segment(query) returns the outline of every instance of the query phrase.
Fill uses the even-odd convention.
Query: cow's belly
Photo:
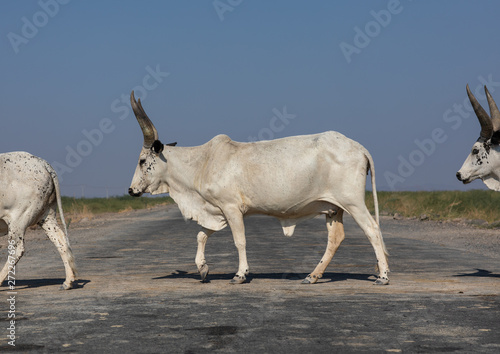
[[[314,201],[307,203],[298,203],[287,208],[270,208],[266,209],[261,207],[249,209],[247,214],[262,214],[276,217],[281,223],[285,236],[292,236],[296,225],[300,222],[314,217],[321,214],[330,215],[336,214],[339,208],[339,207],[330,202],[322,201]]]
[[[321,214],[326,214],[337,208],[332,202],[317,200],[305,200],[301,201],[282,205],[278,203],[275,204],[271,203],[262,203],[257,206],[253,206],[251,205],[247,206],[247,210],[246,214],[261,214],[273,216],[279,219],[306,219]]]

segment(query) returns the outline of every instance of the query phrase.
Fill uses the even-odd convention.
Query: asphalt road
[[[210,268],[209,283],[200,283],[194,262],[198,227],[194,222],[185,223],[175,205],[144,211],[125,213],[72,225],[70,236],[78,267],[78,288],[68,291],[57,290],[64,279],[63,265],[55,248],[39,231],[30,231],[26,243],[27,252],[16,268],[15,294],[5,286],[0,291],[1,328],[0,333],[0,350],[17,352],[142,353],[255,353],[392,352],[415,353],[421,352],[500,353],[500,256],[487,256],[416,239],[419,230],[387,218],[382,223],[384,238],[390,254],[391,285],[374,286],[375,256],[369,242],[349,216],[345,220],[346,238],[323,277],[314,286],[299,283],[318,263],[326,246],[326,228],[322,217],[299,224],[292,238],[283,237],[279,221],[266,217],[252,217],[246,220],[248,258],[250,267],[249,283],[231,286],[229,282],[237,269],[237,252],[228,229],[212,235],[207,245],[206,255]],[[15,314],[15,348],[11,344],[9,311]],[[4,254],[7,243],[5,236],[2,240]]]

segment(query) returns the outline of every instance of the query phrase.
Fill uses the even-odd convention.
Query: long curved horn
[[[468,96],[473,108],[476,115],[480,123],[481,127],[480,138],[487,140],[491,138],[493,134],[493,126],[492,122],[490,118],[486,112],[479,103],[471,92],[467,84],[466,88]]]
[[[158,133],[156,129],[151,121],[145,112],[142,106],[140,99],[140,97],[136,103],[134,92],[132,90],[130,98],[133,111],[140,126],[144,136],[144,140],[143,147],[147,149],[151,148],[155,140],[158,140]]]
[[[496,104],[488,90],[486,86],[485,85],[485,90],[488,103],[489,104],[490,114],[493,126],[493,130],[496,131],[500,130],[500,112]]]

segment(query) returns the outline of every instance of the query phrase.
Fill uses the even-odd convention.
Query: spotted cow
[[[0,273],[0,283],[7,279],[10,274],[14,274],[15,266],[24,253],[25,248],[24,243],[26,228],[37,224],[41,226],[50,240],[55,244],[65,265],[66,279],[60,288],[65,289],[72,289],[76,271],[73,255],[67,235],[67,231],[62,209],[60,192],[58,179],[55,170],[44,160],[25,152],[11,152],[0,154],[0,235],[8,234],[8,259]],[[64,231],[58,226],[56,216],[56,207],[58,207],[59,214]]]
[[[465,184],[469,183],[477,179],[481,179],[489,189],[496,191],[500,191],[500,112],[496,104],[485,85],[485,91],[490,111],[490,117],[479,103],[467,85],[466,90],[470,101],[481,126],[480,136],[474,144],[469,155],[463,164],[461,168],[456,174],[457,178]]]

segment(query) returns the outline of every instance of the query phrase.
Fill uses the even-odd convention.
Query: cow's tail
[[[56,194],[56,197],[60,219],[63,227],[64,237],[65,235],[66,244],[70,251],[68,255],[68,266],[72,269],[74,274],[78,274],[76,267],[75,260],[73,254],[71,250],[71,246],[69,241],[67,228],[64,216],[62,205],[60,189],[59,180],[56,172],[52,166],[46,161],[42,160],[45,164],[47,172],[50,174],[53,182]]]
[[[372,190],[374,203],[375,215],[376,222],[380,229],[379,207],[378,203],[378,199],[376,187],[375,173],[375,169],[373,160],[370,154],[369,155],[368,151],[366,155],[369,163],[368,168],[370,170],[371,176]],[[382,245],[384,253],[388,256],[389,255],[382,237],[380,232]]]
[[[55,171],[50,164],[47,163],[47,169],[51,176],[54,184],[55,189],[58,208],[58,210],[61,222],[63,226],[63,230],[66,237],[66,240],[69,246],[69,242],[67,228],[62,207],[62,203],[61,198],[59,181],[57,175]]]
[[[369,165],[368,166],[369,171],[370,169],[371,175],[371,179],[373,198],[374,202],[375,216],[376,222],[380,228],[379,212],[378,199],[376,187],[375,175],[375,171],[373,159],[369,153],[367,153],[367,157]]]

